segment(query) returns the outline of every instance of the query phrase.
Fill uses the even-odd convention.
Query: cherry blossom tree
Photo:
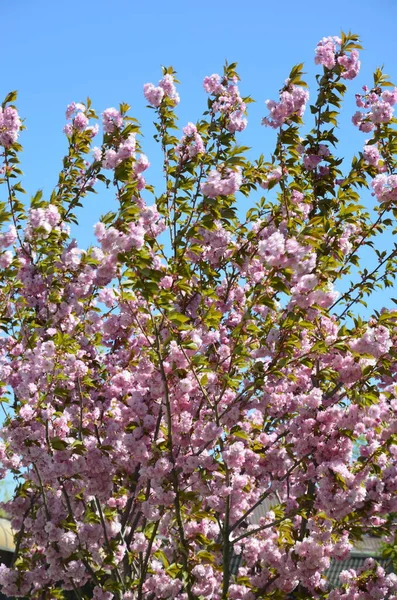
[[[397,506],[397,313],[385,291],[386,307],[363,318],[359,309],[376,289],[392,288],[396,272],[396,247],[380,251],[378,241],[387,232],[397,233],[397,128],[393,114],[397,90],[379,68],[371,85],[357,94],[353,124],[366,134],[357,155],[347,162],[338,153],[337,125],[347,85],[359,72],[359,37],[346,34],[321,40],[315,51],[317,90],[308,111],[309,96],[301,65],[294,67],[275,100],[268,100],[263,125],[277,130],[274,154],[251,161],[237,137],[247,126],[248,97],[241,97],[235,63],[203,80],[209,103],[201,121],[185,124],[179,135],[177,126],[178,82],[172,68],[165,69],[159,84],[145,84],[144,95],[155,116],[156,138],[164,157],[164,188],[156,191],[146,180],[149,161],[142,151],[139,125],[125,104],[102,112],[102,141],[93,146],[100,129],[90,102],[69,104],[66,112],[68,149],[56,187],[48,199],[38,192],[27,207],[22,200],[19,135],[24,126],[14,105],[16,93],[8,94],[0,112],[1,175],[0,294],[1,317],[0,364],[3,408],[7,414],[0,447],[3,477],[11,471],[17,484],[13,500],[4,504],[16,533],[16,551],[11,567],[0,566],[0,579],[5,595],[43,599],[78,598],[141,600],[253,600],[263,598],[396,599],[397,579],[370,558],[361,570],[342,572],[340,589],[329,590],[326,574],[331,560],[344,560],[362,535],[393,536]],[[103,185],[114,190],[114,210],[95,225],[96,246],[82,249],[69,234],[85,198]],[[271,507],[259,522],[251,521],[255,509],[271,500]],[[237,202],[250,206],[244,220],[238,217]]]

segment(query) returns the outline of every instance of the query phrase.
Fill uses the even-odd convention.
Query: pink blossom
[[[152,83],[148,83],[144,85],[144,95],[149,104],[155,107],[159,107],[163,98],[165,94],[164,90],[160,87],[155,87]]]
[[[97,147],[94,147],[92,150],[92,151],[94,158],[95,161],[101,161],[102,157],[102,152],[101,148]]]
[[[327,69],[332,69],[336,64],[335,54],[336,54],[337,47],[341,42],[340,38],[334,37],[324,37],[317,45],[315,51],[316,54],[315,59],[315,63],[324,65]]]
[[[13,254],[11,251],[7,251],[0,254],[0,268],[3,269],[7,268],[11,265],[13,258]]]
[[[99,134],[99,126],[98,124],[94,124],[96,125],[86,127],[85,132],[89,134],[92,138]]]
[[[165,276],[160,280],[160,284],[162,288],[166,289],[170,289],[172,286],[173,282],[173,278],[170,276]]]
[[[221,94],[224,90],[225,89],[221,83],[221,79],[220,75],[216,74],[213,74],[213,75],[205,77],[203,83],[204,88],[207,93],[210,94]]]
[[[274,128],[278,128],[291,119],[295,115],[302,117],[304,113],[309,96],[308,92],[302,87],[292,85],[280,93],[280,101],[276,102],[272,100],[267,100],[266,105],[269,110],[270,114],[262,120],[262,124]]]
[[[6,248],[12,245],[16,242],[17,238],[17,232],[15,226],[9,226],[9,228],[7,232],[0,233],[0,248]]]
[[[376,197],[379,202],[393,202],[397,201],[397,176],[393,175],[379,174],[372,180],[371,185],[372,188]]]
[[[121,128],[123,124],[123,118],[120,112],[116,109],[112,107],[105,110],[102,114],[102,122],[103,128],[105,133],[111,133],[117,129]]]
[[[89,121],[85,114],[81,112],[79,112],[73,120],[73,127],[79,131],[83,131],[87,126],[89,122]]]
[[[338,64],[345,68],[342,73],[342,78],[349,80],[353,79],[358,75],[360,68],[359,54],[357,50],[353,49],[350,53],[350,55],[345,55],[339,56],[337,60]]]
[[[395,87],[392,91],[386,90],[382,92],[382,100],[387,103],[393,106],[397,103],[397,88]]]
[[[322,159],[322,157],[318,155],[314,154],[309,154],[304,157],[304,165],[307,170],[312,170],[316,168],[318,166]]]
[[[205,182],[201,183],[201,190],[203,194],[211,198],[215,198],[217,196],[228,195],[236,193],[239,189],[242,183],[242,176],[240,170],[233,171],[228,169],[226,172],[226,176],[222,177],[221,173],[217,170],[213,169],[210,172]]]
[[[14,143],[15,143],[18,138],[20,129],[22,124],[20,118],[16,109],[10,106],[8,106],[3,109],[0,106],[0,144],[6,147],[8,147]]]
[[[157,87],[150,83],[144,84],[144,95],[149,104],[155,107],[159,107],[164,97],[166,97],[170,99],[174,105],[178,104],[180,100],[179,96],[176,90],[174,82],[174,77],[170,74],[166,74],[159,82]]]
[[[134,166],[134,170],[136,174],[141,173],[148,169],[150,167],[150,163],[146,155],[142,154],[141,154],[139,158],[136,162]]]
[[[380,101],[372,104],[372,110],[370,116],[371,121],[374,123],[386,123],[390,121],[393,115],[394,110],[390,104],[387,102]]]
[[[158,84],[161,89],[163,89],[165,96],[172,100],[174,104],[179,104],[180,99],[175,87],[173,75],[169,74],[165,74]]]
[[[197,130],[197,127],[192,123],[188,123],[183,129],[184,136],[182,138],[180,143],[177,147],[177,151],[181,156],[182,160],[186,160],[189,158],[193,158],[199,154],[205,153],[205,149],[203,141],[200,135]]]
[[[282,177],[282,171],[280,167],[278,167],[274,169],[270,171],[270,172],[267,176],[265,181],[261,182],[260,185],[263,189],[268,189],[269,183],[275,182],[279,181]]]
[[[242,110],[237,110],[230,113],[229,117],[229,121],[227,127],[229,131],[233,133],[237,131],[240,132],[246,128],[247,124],[247,119],[243,116],[244,114]]]
[[[392,346],[392,342],[390,338],[390,331],[385,327],[380,325],[374,328],[367,328],[361,338],[356,339],[351,342],[350,346],[353,351],[371,355],[378,359],[383,354],[387,353]]]
[[[374,145],[365,145],[363,153],[365,161],[370,165],[375,166],[379,165],[378,164],[380,159],[380,156],[378,148]]]

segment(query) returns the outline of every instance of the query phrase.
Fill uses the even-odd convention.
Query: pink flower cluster
[[[199,232],[200,238],[192,240],[193,244],[195,245],[199,244],[200,249],[199,253],[198,250],[195,255],[189,254],[191,256],[197,258],[198,254],[200,256],[201,260],[206,261],[213,265],[219,264],[220,260],[231,255],[232,251],[230,247],[232,240],[232,236],[222,225],[221,221],[214,221],[214,229],[200,229]]]
[[[305,201],[304,195],[300,192],[296,190],[292,190],[291,196],[291,200],[294,205],[295,210],[298,210],[299,213],[302,213],[304,218],[308,218],[307,217],[312,208],[312,203]]]
[[[237,84],[237,77],[233,78],[231,83],[226,79],[217,74],[213,74],[204,78],[203,85],[206,93],[217,96],[212,106],[213,115],[219,112],[225,116],[226,120],[226,128],[232,133],[243,131],[247,125],[247,120],[244,116],[246,105],[241,97]]]
[[[201,183],[200,187],[202,194],[210,198],[215,198],[218,196],[224,196],[236,193],[239,189],[242,183],[242,178],[241,169],[234,170],[228,169],[223,174],[216,169],[212,169],[209,174],[205,182]]]
[[[97,124],[93,126],[89,126],[89,120],[85,113],[86,113],[86,106],[81,103],[75,103],[73,102],[67,106],[66,113],[66,118],[72,122],[68,123],[64,126],[63,131],[67,136],[71,136],[73,133],[73,131],[85,132],[89,133],[91,137],[95,137],[99,131],[99,127]]]
[[[268,189],[269,185],[269,184],[277,182],[282,178],[282,169],[279,167],[276,168],[271,170],[267,175],[265,180],[260,183],[260,186],[264,189]]]
[[[135,158],[136,142],[136,137],[134,133],[131,133],[126,140],[120,143],[117,148],[110,148],[106,150],[104,154],[103,165],[105,169],[113,169],[124,161],[131,158]],[[94,148],[94,156],[96,160],[101,160],[102,155],[101,150]]]
[[[46,239],[54,229],[59,225],[61,218],[57,206],[51,203],[47,208],[30,209],[29,214],[28,224],[25,230],[25,239],[29,240],[33,235],[36,237],[38,236],[42,239]]]
[[[315,49],[315,64],[320,64],[324,66],[329,69],[334,68],[336,64],[336,60],[337,46],[340,46],[342,42],[341,38],[335,36],[323,37],[318,43]]]
[[[324,158],[330,156],[330,151],[328,147],[324,144],[319,144],[314,154],[313,151],[306,152],[303,161],[305,168],[310,171],[316,169],[318,165],[322,162]],[[324,166],[323,169],[327,169]]]
[[[358,75],[360,68],[359,53],[355,48],[348,54],[341,54],[340,48],[342,41],[339,37],[333,36],[325,37],[317,44],[315,51],[315,64],[321,64],[328,69],[333,69],[337,64],[343,67],[342,78],[349,80],[353,79]]]
[[[369,90],[367,86],[363,86],[364,94],[356,94],[356,103],[358,107],[367,109],[366,113],[358,111],[353,115],[352,120],[353,124],[359,128],[362,132],[370,132],[378,125],[389,122],[393,118],[394,106],[397,102],[397,88],[394,88],[393,91],[386,90],[380,93],[378,89],[374,90]]]
[[[10,226],[7,232],[0,233],[0,249],[4,249],[14,244],[17,239],[17,232],[15,226]],[[0,254],[0,268],[4,269],[8,267],[12,262],[14,255],[10,250],[8,250]]]
[[[277,230],[272,233],[271,231],[265,233],[264,239],[260,239],[258,246],[258,254],[267,264],[273,267],[291,266],[294,265],[296,267],[299,261],[303,267],[303,260],[306,255],[310,254],[309,249],[300,245],[295,238],[289,238],[281,230]]]
[[[339,294],[331,285],[326,289],[321,289],[321,288],[313,290],[316,285],[315,280],[315,276],[311,275],[305,275],[298,280],[298,284],[292,288],[292,297],[289,306],[291,307],[296,305],[306,309],[315,305],[325,308],[329,308],[335,301],[338,298]]]
[[[203,86],[205,90],[208,94],[217,95],[221,95],[225,90],[225,86],[223,85],[221,76],[218,74],[213,74],[210,76],[206,76],[203,81]],[[227,81],[224,82],[227,83]]]
[[[328,600],[351,600],[355,599],[360,600],[381,599],[395,600],[397,597],[397,575],[394,573],[389,573],[372,558],[368,558],[360,568],[345,570],[340,573],[340,581],[343,587],[342,589],[335,589],[330,592],[328,596]]]
[[[143,247],[146,234],[149,238],[155,238],[163,232],[165,227],[164,223],[155,206],[146,206],[142,200],[139,200],[140,212],[139,218],[134,222],[129,223],[127,232],[123,232],[115,227],[106,228],[102,222],[98,222],[94,228],[95,235],[101,246],[101,264],[97,272],[98,283],[103,286],[109,284],[116,272],[117,259],[120,252],[129,252],[134,248],[139,250]],[[102,297],[102,301],[113,303],[115,297],[108,292]]]
[[[196,125],[190,122],[183,128],[184,135],[176,149],[176,151],[180,154],[182,162],[189,159],[191,159],[200,154],[205,154],[205,147],[202,138],[198,132]]]
[[[356,238],[360,230],[357,224],[352,223],[348,223],[343,226],[342,230],[342,234],[338,238],[338,245],[344,255],[346,255],[350,253],[353,247],[353,242]]]
[[[288,85],[288,81],[286,87],[280,94],[280,101],[267,100],[265,104],[270,112],[269,116],[262,119],[262,124],[277,129],[287,122],[294,116],[302,117],[304,113],[309,96],[309,92],[302,87],[294,85]]]
[[[123,125],[123,118],[120,112],[112,107],[105,110],[102,114],[102,119],[103,129],[105,133],[113,133],[116,129],[120,129]]]
[[[360,70],[361,64],[359,58],[359,54],[357,50],[353,49],[350,53],[350,55],[343,55],[338,57],[338,62],[340,66],[344,67],[344,71],[342,73],[342,78],[347,80],[351,80],[355,78],[358,74]]]
[[[361,337],[353,340],[350,344],[350,348],[355,352],[362,354],[368,354],[376,358],[380,358],[384,354],[388,352],[393,345],[389,330],[385,326],[379,325],[380,326],[368,328]]]
[[[376,176],[371,182],[371,186],[377,199],[380,203],[391,202],[395,203],[397,200],[397,175],[387,175],[383,173]]]
[[[10,226],[7,232],[1,232],[0,235],[0,248],[3,249],[8,247],[14,244],[17,239],[17,232],[15,226],[11,225],[13,226]]]
[[[10,106],[6,106],[4,109],[0,107],[0,145],[1,145],[7,148],[17,141],[21,127],[21,121],[18,114],[17,110]]]
[[[166,74],[159,82],[157,87],[150,83],[146,83],[144,86],[144,95],[149,104],[154,107],[159,107],[164,97],[166,97],[171,101],[173,105],[177,105],[180,101],[180,98],[176,90],[174,82],[174,77],[170,74]]]
[[[378,149],[376,145],[366,145],[365,147],[364,145],[363,153],[364,159],[369,165],[374,166],[378,166],[380,159],[380,154]]]
[[[0,268],[3,269],[8,268],[11,264],[13,260],[14,256],[12,252],[11,251],[7,251],[0,254]]]

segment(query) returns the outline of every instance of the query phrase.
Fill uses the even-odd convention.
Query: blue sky
[[[205,107],[205,95],[201,85],[204,76],[221,70],[225,60],[238,62],[242,79],[241,88],[243,95],[249,94],[258,102],[250,106],[250,124],[240,141],[253,147],[256,155],[263,152],[269,156],[275,136],[274,132],[260,126],[260,119],[266,113],[264,100],[276,96],[292,65],[298,62],[306,62],[309,82],[314,83],[313,49],[323,35],[336,35],[343,29],[360,33],[365,49],[361,76],[351,84],[350,95],[342,121],[343,155],[348,156],[363,144],[364,137],[350,125],[350,117],[355,108],[351,99],[363,83],[371,83],[371,75],[375,67],[384,63],[386,70],[397,80],[397,39],[394,28],[397,18],[397,3],[393,0],[377,0],[376,9],[373,1],[363,0],[320,2],[311,0],[275,2],[260,0],[197,1],[177,0],[168,3],[155,0],[145,3],[128,0],[86,0],[76,3],[44,0],[2,0],[2,32],[0,47],[3,59],[0,83],[0,97],[16,88],[19,92],[18,105],[27,127],[21,139],[25,149],[23,160],[26,189],[31,193],[42,187],[48,196],[60,169],[66,141],[62,133],[65,106],[72,101],[83,101],[89,94],[98,113],[123,101],[132,105],[132,114],[142,122],[145,134],[144,148],[152,164],[147,179],[161,187],[160,155],[153,141],[152,111],[146,110],[141,88],[146,81],[157,82],[161,75],[160,65],[173,65],[181,81],[180,92],[182,100],[178,110],[183,125],[198,118]],[[82,216],[82,227],[78,235],[80,243],[92,240],[92,223],[103,213],[110,209],[110,200],[100,194],[85,200],[87,209]]]
[[[277,92],[294,64],[304,61],[313,98],[315,94],[314,76],[318,69],[313,62],[315,45],[321,37],[351,30],[361,35],[364,48],[361,74],[350,85],[341,120],[339,154],[349,161],[353,153],[362,148],[366,136],[351,125],[351,115],[355,112],[354,94],[365,84],[371,84],[373,70],[382,63],[393,81],[397,81],[397,38],[395,31],[397,4],[394,0],[377,0],[376,5],[368,0],[336,0],[326,3],[312,0],[273,2],[262,0],[174,1],[170,3],[153,0],[145,4],[134,0],[86,0],[76,3],[44,0],[2,0],[2,32],[0,48],[3,59],[0,83],[0,98],[15,88],[19,93],[18,107],[27,127],[20,138],[25,149],[23,157],[24,186],[31,195],[41,187],[47,199],[55,182],[67,144],[61,129],[65,122],[65,106],[72,101],[84,101],[89,94],[98,113],[123,101],[132,105],[131,114],[141,121],[144,133],[143,148],[152,164],[146,178],[162,193],[161,153],[153,140],[153,112],[146,108],[141,86],[148,81],[157,82],[161,75],[161,65],[171,65],[179,72],[181,102],[178,109],[181,125],[197,120],[206,106],[206,97],[202,87],[203,76],[221,71],[224,61],[237,62],[242,81],[240,87],[243,95],[251,95],[257,102],[249,106],[249,127],[240,136],[240,142],[253,148],[251,156],[255,157],[262,153],[268,158],[273,148],[275,132],[259,124],[266,112],[264,100],[277,97]],[[79,228],[72,231],[82,248],[93,242],[92,226],[101,215],[114,207],[114,198],[102,188],[99,194],[85,198]],[[380,293],[370,306],[381,308],[384,298]],[[368,206],[375,203],[368,192],[363,199]],[[385,237],[382,244],[390,247],[392,237]],[[250,208],[249,201],[245,200],[240,209]]]
[[[397,19],[397,2],[393,0],[370,0],[335,0],[325,3],[312,0],[273,2],[265,0],[195,0],[151,1],[144,4],[135,0],[86,0],[76,3],[45,0],[1,0],[2,30],[0,49],[3,58],[0,82],[0,99],[11,90],[19,91],[18,107],[27,127],[20,138],[25,150],[22,159],[25,189],[31,194],[42,188],[47,199],[56,181],[67,142],[62,130],[65,120],[65,106],[72,101],[83,101],[90,96],[97,113],[125,101],[132,106],[131,113],[141,122],[144,134],[143,149],[152,164],[146,176],[160,194],[163,186],[161,152],[153,138],[153,111],[147,109],[142,90],[144,82],[157,82],[161,76],[161,65],[174,66],[181,82],[179,89],[181,100],[178,110],[181,126],[198,119],[206,107],[206,96],[202,87],[203,76],[221,71],[225,60],[237,62],[242,81],[240,87],[242,95],[250,95],[257,101],[249,106],[249,126],[239,137],[240,143],[252,147],[251,158],[263,153],[267,159],[273,149],[276,132],[259,124],[266,113],[265,100],[276,97],[293,64],[304,62],[312,98],[316,97],[314,74],[320,70],[313,62],[315,45],[322,37],[350,30],[360,35],[364,46],[360,75],[350,85],[341,117],[339,135],[341,142],[338,153],[349,162],[352,155],[362,148],[366,136],[353,127],[350,116],[357,110],[353,96],[365,84],[371,85],[373,70],[384,63],[386,73],[397,83],[397,37],[394,32]],[[102,187],[97,195],[88,196],[80,213],[80,226],[71,230],[82,248],[94,242],[92,227],[101,215],[115,207],[114,197]],[[384,293],[379,293],[370,304],[379,309],[384,304]],[[246,199],[238,204],[242,213],[253,204]],[[362,199],[368,207],[376,203],[367,192]],[[392,236],[386,236],[379,244],[384,248],[390,247]],[[306,122],[310,125],[310,113],[307,109]]]
[[[393,0],[359,0],[323,2],[311,0],[271,2],[264,0],[211,0],[186,0],[138,2],[134,0],[85,0],[81,2],[62,2],[58,0],[1,0],[2,33],[0,40],[2,67],[0,82],[0,98],[15,88],[19,93],[18,107],[27,127],[21,138],[25,151],[23,157],[24,185],[30,194],[42,187],[47,198],[57,178],[66,144],[63,132],[65,106],[72,101],[83,101],[89,94],[98,113],[123,101],[132,105],[132,114],[141,121],[145,135],[143,146],[152,164],[147,179],[161,189],[161,157],[153,141],[152,111],[146,110],[142,90],[143,83],[150,81],[157,82],[161,75],[161,65],[173,65],[182,83],[180,87],[181,103],[178,109],[181,125],[199,118],[205,107],[206,98],[202,86],[203,76],[221,71],[225,60],[239,63],[242,95],[252,95],[257,102],[249,107],[249,127],[240,138],[242,143],[253,147],[256,156],[263,152],[269,157],[276,133],[259,125],[265,111],[264,100],[274,97],[294,64],[305,61],[308,82],[313,84],[316,69],[313,63],[314,46],[321,37],[351,30],[361,35],[364,48],[361,75],[352,83],[341,121],[341,156],[349,157],[363,145],[365,136],[353,128],[349,121],[355,109],[354,95],[363,84],[372,82],[372,71],[383,63],[392,80],[397,81],[397,37],[395,33],[397,18],[397,3]],[[101,215],[112,208],[112,199],[104,192],[86,198],[79,231],[75,232],[82,247],[92,242],[92,226]],[[372,305],[378,308],[383,304],[381,295]],[[366,200],[369,204],[373,200],[367,194]]]

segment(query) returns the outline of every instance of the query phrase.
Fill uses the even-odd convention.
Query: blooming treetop
[[[78,598],[145,600],[247,600],[294,597],[336,600],[397,599],[397,580],[370,559],[362,570],[343,572],[339,590],[329,590],[326,575],[331,560],[346,559],[353,543],[365,534],[391,535],[397,506],[397,312],[387,307],[363,321],[354,310],[377,287],[392,287],[396,271],[396,250],[377,251],[377,235],[394,228],[397,211],[397,132],[393,115],[397,91],[379,69],[372,86],[356,96],[359,111],[352,120],[368,137],[349,167],[337,155],[336,125],[347,83],[359,73],[358,37],[324,38],[316,48],[315,63],[322,68],[311,109],[313,128],[303,136],[300,129],[309,99],[300,64],[292,70],[276,100],[269,100],[263,124],[277,130],[276,148],[268,160],[249,161],[237,135],[246,128],[249,99],[241,96],[235,64],[203,80],[209,107],[197,123],[188,123],[177,136],[175,109],[179,101],[174,70],[166,68],[158,85],[145,84],[144,95],[155,115],[156,139],[163,150],[165,185],[158,193],[146,182],[149,160],[142,152],[139,127],[126,104],[102,112],[103,141],[93,144],[100,131],[90,102],[69,104],[66,111],[68,150],[57,185],[48,199],[37,193],[25,211],[19,164],[21,121],[10,93],[0,109],[1,178],[0,289],[1,322],[0,365],[3,406],[14,404],[3,428],[0,449],[3,476],[11,470],[17,483],[14,499],[5,505],[16,533],[16,553],[11,567],[0,566],[1,587],[6,595],[46,599],[63,598],[66,591]],[[76,209],[103,183],[115,190],[114,210],[95,225],[96,246],[83,249],[70,237],[69,225],[77,222]],[[361,248],[372,249],[377,258],[373,271],[358,268]],[[236,213],[236,197],[258,197],[241,222]],[[251,523],[254,509],[270,497],[274,506],[258,524]],[[361,189],[373,191],[373,219],[360,202]],[[342,296],[337,293],[338,282],[351,272],[355,278]],[[241,555],[238,572],[231,572],[231,556]],[[352,452],[360,441],[360,456]]]

